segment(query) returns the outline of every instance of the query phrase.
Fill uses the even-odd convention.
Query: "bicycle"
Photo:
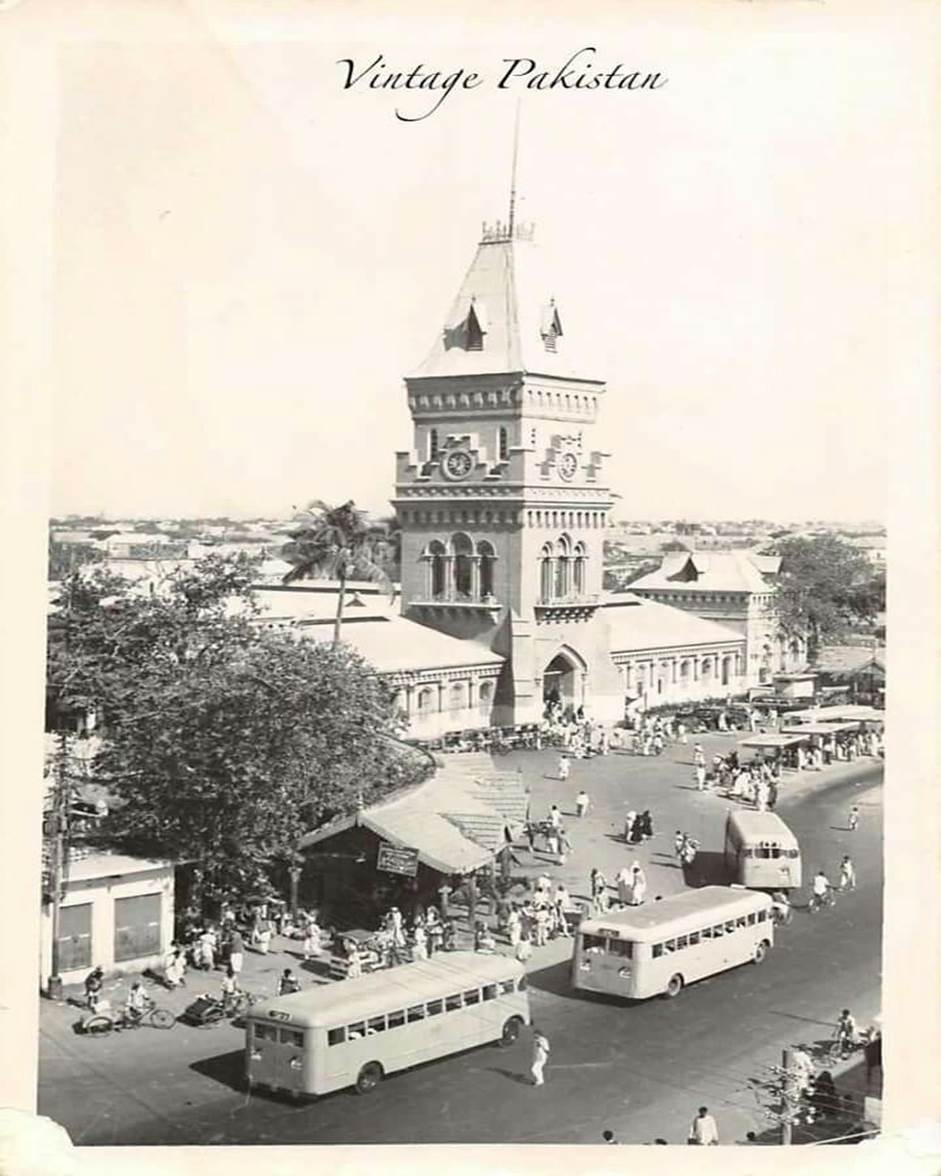
[[[859,1031],[851,1035],[837,1027],[828,1050],[828,1057],[831,1064],[836,1064],[847,1059],[857,1052],[865,1049],[872,1039],[872,1032],[868,1030]]]
[[[832,889],[828,889],[822,896],[815,893],[811,895],[807,908],[809,913],[813,914],[822,909],[835,906],[836,900],[834,895]]]
[[[145,1024],[151,1027],[166,1030],[172,1028],[176,1022],[176,1017],[168,1010],[158,1007],[153,1000],[148,1000],[146,1008],[138,1014],[134,1014],[123,1008],[115,1010],[102,1010],[101,1008],[82,1022],[82,1032],[90,1036],[106,1036],[113,1031],[119,1032],[125,1029],[135,1029]]]

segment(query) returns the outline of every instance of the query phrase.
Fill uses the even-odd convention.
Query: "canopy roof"
[[[785,748],[801,742],[804,736],[800,735],[772,734],[756,734],[739,741],[740,746],[756,748]]]
[[[819,722],[803,723],[798,726],[782,728],[781,734],[792,734],[805,736],[818,735],[830,735],[844,731],[858,730],[859,722],[843,722],[825,723]]]

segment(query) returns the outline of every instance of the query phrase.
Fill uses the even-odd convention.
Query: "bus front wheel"
[[[375,1089],[381,1081],[383,1077],[383,1071],[381,1065],[376,1062],[365,1064],[360,1071],[355,1084],[355,1089],[358,1094],[365,1094]]]
[[[521,1027],[521,1021],[519,1017],[511,1017],[504,1024],[499,1044],[503,1047],[508,1047],[517,1041],[520,1035]]]
[[[682,976],[678,974],[674,974],[668,982],[665,992],[666,998],[674,998],[680,993],[683,987],[683,980]]]
[[[766,957],[768,948],[767,942],[763,941],[755,947],[753,959],[754,964],[761,964]]]

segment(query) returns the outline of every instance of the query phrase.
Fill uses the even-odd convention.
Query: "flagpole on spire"
[[[508,237],[512,242],[514,235],[516,195],[516,184],[520,115],[520,105],[521,101],[518,97],[516,105],[513,145],[510,191],[509,200],[508,229]]]

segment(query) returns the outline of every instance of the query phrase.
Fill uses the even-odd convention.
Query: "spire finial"
[[[514,128],[512,163],[509,201],[508,238],[513,241],[515,222],[516,186],[517,165],[521,100],[517,99]]]

